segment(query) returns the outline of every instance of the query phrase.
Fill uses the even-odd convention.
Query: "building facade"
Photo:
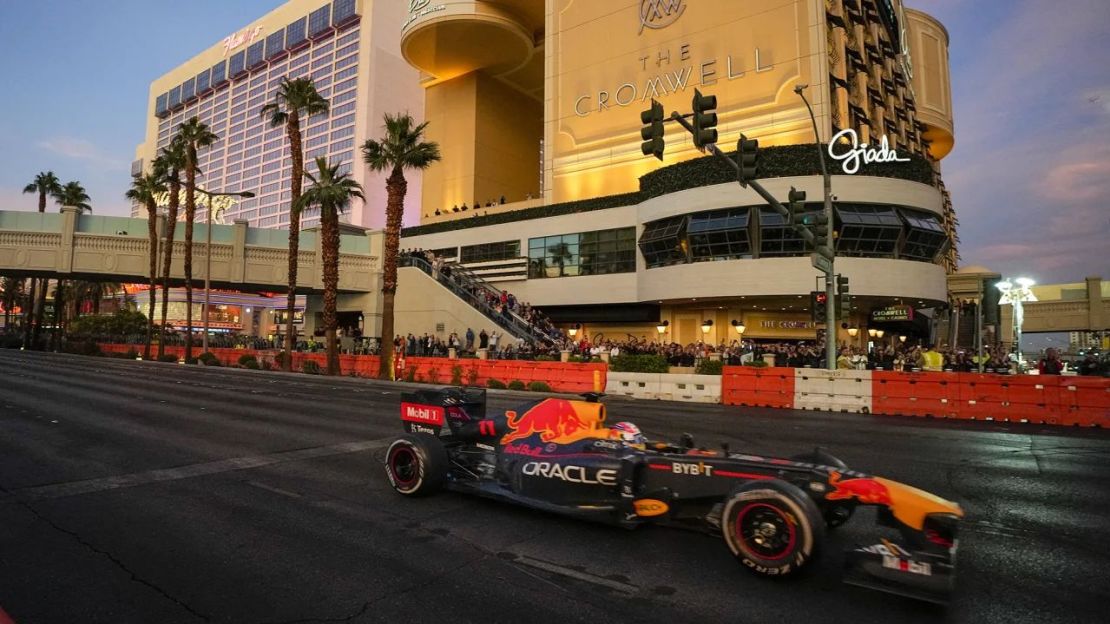
[[[408,112],[421,119],[423,103],[416,72],[399,55],[399,24],[403,21],[407,4],[390,0],[291,0],[221,40],[150,84],[145,142],[137,147],[132,174],[147,170],[160,149],[167,145],[181,123],[195,115],[220,137],[212,147],[200,150],[198,185],[213,192],[253,191],[255,198],[239,200],[224,214],[224,220],[246,220],[254,227],[284,227],[289,223],[291,160],[284,128],[272,128],[259,110],[272,101],[283,79],[309,77],[330,104],[330,112],[301,120],[307,170],[314,171],[314,158],[321,155],[349,172],[365,189],[366,201],[355,201],[342,220],[368,227],[384,224],[385,177],[367,172],[358,149],[366,139],[379,137],[383,113]],[[302,224],[309,227],[319,223],[319,215],[306,211]],[[419,173],[410,176],[410,181],[419,188]],[[419,197],[411,197],[412,211],[417,209]],[[199,208],[197,221],[206,219],[204,208]]]
[[[690,112],[693,90],[716,96],[721,148],[729,152],[741,133],[761,141],[763,185],[784,202],[791,187],[808,192],[808,209],[819,210],[823,189],[816,155],[836,135],[840,154],[851,140],[878,146],[884,139],[902,160],[850,173],[831,159],[838,272],[850,278],[853,309],[837,332],[839,340],[859,343],[866,327],[887,324],[890,340],[906,332],[930,341],[928,315],[947,306],[945,275],[957,266],[956,220],[939,165],[954,146],[946,30],[934,19],[895,0],[818,0],[770,1],[616,0],[604,3],[569,0],[412,1],[400,42],[403,57],[421,72],[430,137],[440,143],[445,161],[424,174],[421,226],[407,230],[402,244],[450,255],[566,324],[583,323],[591,337],[654,336],[658,324],[672,341],[731,340],[742,325],[748,338],[813,340],[823,328],[811,319],[810,292],[822,289],[804,243],[762,199],[701,153],[678,124],[668,124],[663,161],[642,155],[640,113],[657,99],[667,111]],[[821,140],[815,142],[813,120],[794,86],[805,85]],[[925,314],[908,313],[893,325],[887,312],[909,306]]]

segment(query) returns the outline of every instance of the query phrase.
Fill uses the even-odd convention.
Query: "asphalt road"
[[[1101,431],[734,408],[613,399],[609,402],[610,420],[632,419],[654,438],[690,432],[702,443],[730,440],[734,450],[786,455],[824,445],[852,466],[918,486],[961,503],[969,517],[962,527],[958,590],[947,609],[840,584],[843,548],[868,541],[869,517],[858,517],[831,536],[822,557],[807,576],[770,582],[741,569],[718,538],[662,528],[625,531],[448,493],[421,500],[404,499],[390,490],[380,463],[384,446],[399,430],[399,386],[367,381],[227,370],[0,350],[0,608],[19,624],[269,622],[916,622],[930,621],[1031,623],[1103,621],[1110,596],[1110,433]],[[489,399],[494,408],[510,407],[525,395],[500,392]]]

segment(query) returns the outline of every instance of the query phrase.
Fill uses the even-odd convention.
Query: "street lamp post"
[[[1031,288],[1036,282],[1028,277],[1018,277],[1012,282],[1006,280],[999,282],[996,286],[1001,291],[1000,304],[1011,304],[1013,312],[1012,317],[1012,325],[1014,337],[1014,349],[1016,353],[1017,363],[1020,371],[1023,361],[1020,345],[1024,313],[1023,308],[1024,302],[1036,302],[1037,299]]]
[[[202,353],[208,351],[210,320],[209,321],[210,299],[211,247],[211,232],[213,213],[218,209],[213,205],[212,198],[221,196],[230,197],[251,198],[255,196],[253,192],[246,191],[242,192],[211,192],[195,187],[196,191],[208,196],[206,238],[205,254],[206,258],[205,281],[205,296],[202,310],[203,318],[203,328]]]
[[[795,85],[794,91],[804,102],[809,113],[815,134],[815,138],[823,180],[823,192],[824,212],[830,231],[830,246],[834,251],[833,257],[829,257],[829,270],[825,272],[826,300],[826,325],[828,329],[826,333],[826,356],[827,368],[831,370],[836,368],[836,325],[835,282],[834,278],[835,248],[831,235],[834,228],[834,219],[831,196],[831,177],[826,166],[824,148],[821,142],[819,130],[813,109],[803,91],[808,85]]]

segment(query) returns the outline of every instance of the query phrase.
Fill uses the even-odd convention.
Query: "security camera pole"
[[[694,143],[699,150],[708,151],[726,163],[736,172],[738,183],[744,188],[750,187],[776,211],[805,243],[813,246],[815,253],[811,254],[811,264],[825,275],[827,298],[827,311],[826,359],[829,370],[836,368],[836,328],[835,285],[833,260],[834,254],[830,239],[830,227],[832,223],[831,180],[826,169],[823,150],[819,141],[817,146],[824,180],[824,210],[816,215],[805,211],[805,192],[790,188],[788,209],[756,180],[758,164],[758,141],[741,134],[737,147],[737,162],[727,156],[716,145],[718,139],[715,95],[705,96],[695,88],[692,104],[693,113],[686,115],[674,112],[666,119],[662,104],[652,99],[651,108],[641,113],[642,129],[642,153],[662,160],[665,147],[664,134],[664,121],[675,121],[693,135]],[[817,126],[812,110],[806,100],[816,134]],[[794,89],[800,96],[803,85]]]

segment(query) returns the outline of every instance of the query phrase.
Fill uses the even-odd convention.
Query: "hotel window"
[[[257,96],[262,95],[266,92],[267,86],[265,84],[257,86],[251,89],[248,95],[253,98]]]
[[[731,209],[690,214],[687,229],[692,262],[746,258],[751,258],[751,239],[749,226],[750,208],[735,208]]]
[[[271,59],[285,51],[285,31],[283,29],[275,32],[266,37],[265,44],[266,58]]]
[[[835,211],[838,218],[836,245],[838,255],[852,256],[893,257],[902,229],[902,223],[892,206],[838,204]]]
[[[354,126],[349,127],[345,128],[332,132],[330,136],[331,140],[334,140],[350,136],[354,134]]]
[[[221,85],[226,81],[226,64],[224,61],[220,61],[211,68],[211,74],[210,83],[213,88]]]
[[[331,85],[333,78],[330,76],[322,76],[324,77],[315,78],[314,81],[315,85],[317,88],[318,92],[323,89]]]
[[[156,102],[155,109],[156,115],[160,115],[164,114],[167,110],[168,94],[163,94],[156,97]]]
[[[310,58],[308,50],[294,57],[290,60],[289,65],[290,68],[298,67],[303,65],[307,65]]]
[[[269,74],[270,80],[267,85],[267,88],[271,93],[276,91],[280,86],[286,71],[286,65],[283,64],[277,67],[272,67]]]
[[[336,61],[333,67],[337,70],[344,68],[356,62],[358,58],[357,54]],[[338,75],[336,79],[339,79]]]
[[[265,45],[264,41],[258,41],[247,48],[247,58],[246,65],[248,69],[252,69],[265,62]]]
[[[343,117],[335,119],[331,122],[331,128],[337,128],[348,124],[354,122],[354,113]]]
[[[332,70],[330,66],[316,70],[309,77],[315,81],[322,79],[326,76],[331,76]]]
[[[330,64],[332,60],[332,56],[330,54],[316,59],[314,59],[311,64],[311,68],[315,70]]]
[[[246,164],[243,166],[248,167],[243,172],[243,178],[250,178],[259,175],[259,169],[252,164]],[[248,168],[252,166],[254,168]],[[255,180],[251,182],[256,182]]]
[[[310,137],[320,133],[321,131],[325,131],[329,128],[326,122],[325,123],[311,127],[310,127],[305,135],[306,136]]]
[[[337,95],[332,99],[332,104],[337,104],[352,99],[356,96],[357,91],[350,91]]]
[[[329,43],[318,46],[313,49],[310,56],[314,59],[316,59],[324,55],[329,53],[333,50],[334,46],[334,42],[329,42]]]
[[[240,148],[242,146],[238,143],[244,138],[242,132],[232,135],[228,138],[228,142],[234,144],[231,149],[235,150]]]
[[[355,107],[355,103],[352,102],[338,106],[331,109],[330,113],[333,117],[337,117],[349,113],[353,111]]]
[[[332,24],[336,26],[343,24],[343,23],[356,17],[356,0],[336,0],[333,3],[333,9]]]
[[[639,247],[648,268],[664,266],[687,262],[686,235],[687,216],[683,215],[646,223],[639,240]]]
[[[168,98],[168,107],[173,108],[177,106],[181,103],[181,87],[179,86],[170,90]]]
[[[345,34],[339,38],[336,42],[336,47],[344,46],[359,38],[359,30],[354,30]]]
[[[760,230],[761,236],[760,253],[761,257],[786,256],[803,255],[807,250],[805,242],[790,225],[786,223],[784,218],[770,207],[760,208]],[[820,207],[807,205],[807,213],[817,212]]]
[[[286,48],[293,49],[306,41],[306,18],[301,18],[288,25],[286,29]]]
[[[358,67],[352,67],[339,71],[334,75],[334,79],[338,81],[348,78],[357,74]]]
[[[353,147],[353,137],[345,140],[334,143],[329,146],[329,150],[333,152],[349,149]]]
[[[277,149],[281,147],[283,143],[283,139],[276,139],[265,144],[264,150],[268,152]]]
[[[450,247],[430,250],[436,257],[452,260],[458,257],[458,246],[454,246]]]
[[[181,94],[182,100],[188,100],[195,96],[195,79],[191,78],[183,83],[181,87]]]
[[[515,240],[506,241],[466,246],[462,246],[460,262],[464,263],[476,263],[503,260],[516,259],[520,257],[520,240]]]
[[[320,147],[306,152],[305,156],[306,160],[314,159],[318,156],[324,156],[327,152],[327,147]]]
[[[284,138],[285,130],[283,126],[280,126],[266,131],[264,138],[267,141],[273,140],[279,138]]]
[[[266,174],[261,177],[261,183],[266,184],[273,182],[278,182],[281,177],[280,171],[273,171],[273,172]]]
[[[211,72],[210,70],[204,70],[195,78],[196,92],[198,93],[202,93],[209,89]]]
[[[325,88],[320,88],[317,90],[319,94],[322,97],[327,98],[331,95],[331,90],[330,86]]]
[[[901,257],[919,260],[930,261],[934,260],[936,256],[947,244],[947,235],[937,215],[925,212],[901,208],[898,210],[906,226],[906,236],[900,253]]]
[[[309,69],[307,65],[290,70],[287,77],[291,80],[295,78],[299,77],[307,73]]]
[[[309,14],[309,28],[308,33],[310,37],[314,37],[323,33],[330,29],[330,5],[325,5]]]
[[[228,67],[228,75],[232,78],[237,77],[245,71],[245,52],[239,52],[231,57]]]
[[[252,78],[249,82],[249,87],[253,88],[265,84],[267,80],[267,76],[263,74],[258,74]]]
[[[328,140],[327,134],[309,139],[304,143],[304,148],[312,148],[320,146],[326,144]]]
[[[353,152],[351,151],[340,153],[331,155],[331,161],[341,163],[351,161],[353,157]]]
[[[598,231],[533,238],[529,240],[529,278],[546,278],[635,272],[635,251],[636,245],[634,228],[621,228]]]
[[[348,80],[334,85],[334,91],[339,92],[343,91],[348,88],[356,86],[357,78],[353,78]]]
[[[357,51],[358,47],[358,43],[357,41],[353,43],[337,50],[335,54],[335,58],[337,59],[345,57],[347,55]]]

